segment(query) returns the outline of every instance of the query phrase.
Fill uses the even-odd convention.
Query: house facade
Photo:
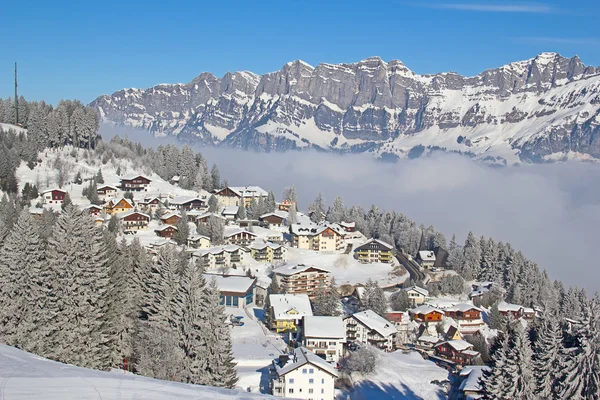
[[[430,323],[437,323],[442,321],[444,316],[444,311],[427,305],[422,305],[418,307],[408,311],[412,319],[417,322],[429,324]]]
[[[111,198],[116,197],[118,192],[118,188],[114,186],[110,185],[102,185],[98,187],[97,188],[97,193],[100,200],[105,201],[109,198]]]
[[[429,293],[427,289],[422,288],[418,286],[412,286],[404,289],[407,293],[412,306],[415,307],[424,304],[428,297],[429,297]]]
[[[176,197],[169,201],[169,208],[173,210],[179,210],[179,211],[183,210],[187,211],[198,210],[206,210],[208,207],[206,202],[200,198],[194,197],[184,196],[186,197]]]
[[[278,284],[286,293],[295,294],[305,294],[313,299],[318,289],[322,287],[326,290],[331,287],[331,274],[328,270],[302,264],[281,266],[273,270],[274,276]]]
[[[151,212],[154,213],[159,210],[164,206],[161,200],[157,197],[148,197],[150,198],[146,198],[141,202],[137,204],[141,207],[141,208],[147,212]]]
[[[110,215],[117,215],[121,213],[129,212],[134,210],[134,206],[133,202],[123,197],[115,200],[109,200],[105,207],[106,213]]]
[[[461,365],[471,365],[479,356],[479,352],[473,350],[473,345],[463,340],[450,340],[448,341],[440,342],[434,346],[435,354],[437,356],[451,361]]]
[[[304,226],[300,224],[290,226],[290,230],[292,241],[292,246],[301,249],[313,250],[314,251],[326,253],[331,253],[343,250],[344,246],[344,242],[340,233],[336,230],[329,226],[317,225],[310,225]]]
[[[371,310],[361,312],[350,315],[344,318],[344,322],[346,333],[346,338],[348,342],[355,342],[363,344],[369,344],[386,351],[392,351],[395,346],[395,339],[397,332],[395,325],[391,322],[380,316]]]
[[[161,216],[160,220],[161,220],[162,224],[175,226],[181,219],[182,218],[179,214],[171,212],[168,212]]]
[[[44,205],[45,204],[62,204],[67,193],[66,191],[59,189],[51,189],[42,193],[42,197]]]
[[[461,303],[445,309],[444,311],[446,317],[452,318],[456,321],[458,330],[462,335],[473,334],[486,326],[481,315],[482,311],[480,308],[470,304]]]
[[[305,316],[312,316],[312,309],[310,301],[306,294],[269,294],[270,309],[268,310],[269,314],[270,327],[278,333],[287,332],[298,333],[298,328],[302,326],[302,321]]]
[[[270,391],[273,396],[288,398],[312,400],[335,400],[335,380],[338,376],[338,372],[333,367],[311,351],[304,347],[295,348],[292,354],[288,354],[280,355],[278,359],[274,360],[269,372],[269,381]]]
[[[120,189],[124,191],[146,191],[151,181],[150,179],[145,176],[139,175],[124,177],[120,179]]]
[[[237,187],[231,186],[216,191],[215,195],[222,206],[241,206],[248,207],[253,199],[257,201],[261,198],[267,199],[268,192],[257,186],[253,186]]]
[[[241,246],[247,246],[256,239],[256,235],[254,233],[241,229],[235,229],[231,231],[226,231],[224,235],[225,242],[229,244]]]
[[[212,248],[199,250],[192,253],[192,257],[205,269],[232,268],[248,263],[250,256],[248,250],[239,246],[233,245],[228,245],[226,246],[214,247]]]
[[[141,230],[147,229],[148,225],[150,221],[150,217],[146,214],[140,212],[134,211],[128,211],[117,215],[122,224],[124,232],[133,232]]]
[[[264,214],[259,217],[259,220],[266,225],[269,229],[281,231],[285,231],[286,229],[285,222],[287,217],[282,212],[276,212]]]
[[[286,260],[286,251],[285,247],[279,244],[267,242],[268,243],[264,243],[253,242],[249,247],[250,252],[253,259],[260,262],[269,262],[267,263],[281,262]]]
[[[423,251],[419,251],[416,259],[419,264],[425,269],[427,270],[431,270],[434,266],[436,261],[436,257],[434,252],[432,251],[427,250]]]
[[[302,338],[303,346],[328,362],[338,363],[344,354],[344,345],[346,342],[346,331],[342,317],[330,316],[305,316],[303,322]]]
[[[155,231],[156,235],[163,238],[173,238],[173,237],[177,232],[178,231],[177,227],[170,225],[162,225],[155,229]]]
[[[188,242],[187,243],[188,247],[195,249],[207,249],[211,247],[211,242],[209,237],[208,236],[200,235],[195,235],[188,238]]]
[[[394,249],[391,245],[377,239],[371,239],[364,244],[358,247],[354,251],[354,257],[363,263],[374,263],[378,262],[385,263],[391,263],[393,259]]]

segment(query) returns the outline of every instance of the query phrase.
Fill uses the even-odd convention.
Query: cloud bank
[[[299,192],[300,209],[304,209],[321,190],[330,204],[338,194],[343,197],[347,206],[358,204],[368,207],[373,203],[384,209],[400,211],[419,223],[431,224],[444,233],[449,240],[454,232],[462,243],[469,231],[511,244],[548,271],[552,279],[560,279],[567,285],[577,285],[591,291],[600,290],[600,264],[596,258],[594,252],[600,238],[600,184],[600,165],[574,163],[526,166],[498,169],[491,168],[457,155],[437,154],[427,158],[389,163],[380,162],[367,155],[338,155],[314,152],[259,153],[198,146],[210,163],[217,163],[223,176],[232,185],[259,185],[274,192],[277,198],[284,187],[294,184]],[[131,133],[129,138],[147,145],[159,144],[146,133]]]

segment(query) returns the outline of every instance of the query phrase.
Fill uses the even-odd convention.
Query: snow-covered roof
[[[369,328],[378,332],[381,336],[386,337],[393,334],[397,331],[393,323],[390,322],[373,311],[371,310],[366,310],[361,312],[355,313],[346,318],[354,318]]]
[[[30,214],[39,215],[43,214],[44,210],[44,208],[34,207],[29,208]]]
[[[308,338],[341,338],[345,339],[346,333],[343,321],[341,317],[331,316],[304,316],[303,332],[304,336]]]
[[[278,363],[274,362],[276,372],[280,377],[305,365],[310,364],[336,377],[338,376],[338,374],[334,367],[321,358],[304,347],[297,347],[287,363],[283,365],[279,365]]]
[[[235,193],[240,197],[264,197],[268,196],[268,192],[258,186],[245,186],[240,187],[234,186],[235,187],[229,186],[228,188]]]
[[[192,253],[192,256],[197,257],[202,257],[208,254],[217,255],[226,252],[232,253],[236,251],[242,251],[247,252],[247,250],[242,247],[235,245],[227,245],[225,246],[221,246],[198,250]]]
[[[307,294],[269,294],[269,300],[274,313],[275,320],[297,320],[301,319],[305,316],[312,316],[312,309],[310,301]]]
[[[64,193],[66,193],[66,191],[58,188],[50,188],[46,190],[41,193],[42,195],[50,192],[56,191]]]
[[[115,206],[121,202],[121,201],[125,201],[125,203],[129,205],[132,209],[134,206],[132,202],[132,201],[124,197],[120,197],[120,198],[113,200],[111,200],[114,206]]]
[[[101,210],[104,208],[98,205],[93,204],[89,204],[81,207],[81,210],[85,210],[94,209]],[[42,209],[41,209],[42,211],[44,210]]]
[[[426,304],[420,306],[410,310],[409,311],[410,314],[424,314],[424,315],[428,314],[432,312],[437,312],[443,314],[444,314],[444,311]]]
[[[518,312],[522,310],[524,306],[509,303],[502,301],[498,303],[498,310],[501,312]]]
[[[457,351],[462,352],[473,348],[473,345],[461,339],[457,339],[459,340],[452,340],[441,342],[435,345],[435,347],[438,347],[444,344],[447,344]]]
[[[169,201],[170,206],[171,205],[181,205],[194,201],[198,201],[204,203],[206,202],[204,200],[197,197],[191,196],[178,196]]]
[[[226,227],[224,233],[224,238],[227,238],[243,233],[247,234],[251,236],[255,236],[257,235],[253,233],[237,227]]]
[[[222,212],[223,215],[237,215],[237,214],[239,210],[239,206],[225,206]]]
[[[489,371],[489,367],[485,366],[465,366],[460,372],[460,376],[467,377],[461,384],[459,390],[462,392],[481,392],[480,379],[483,375],[484,371]]]
[[[276,210],[276,211],[263,214],[258,218],[265,218],[271,216],[275,216],[284,219],[288,217],[288,213],[284,211],[282,211]]]
[[[435,261],[436,259],[435,255],[433,251],[425,250],[424,251],[420,251],[418,252],[419,256],[420,259],[424,261]]]
[[[143,178],[149,180],[147,181],[151,181],[150,179],[143,175],[139,175],[139,174],[137,175],[132,175],[121,177],[120,180],[133,180],[139,178]]]
[[[210,241],[210,238],[208,236],[202,235],[193,235],[188,238],[189,241],[198,241],[204,238]]]
[[[179,213],[171,212],[167,212],[161,216],[161,220],[166,220],[173,217],[177,217],[181,218],[181,215]]]
[[[437,337],[436,337],[428,335],[421,335],[417,340],[417,341],[426,343],[435,344],[439,342],[441,340]]]
[[[154,230],[160,232],[161,232],[169,228],[177,230],[178,228],[174,226],[170,225],[160,225]]]
[[[330,273],[330,271],[320,268],[315,267],[310,265],[300,264],[288,264],[277,268],[273,270],[274,273],[280,275],[289,276],[301,273],[307,270],[312,268],[325,273]]]
[[[340,225],[345,228],[355,228],[356,224],[355,222],[346,222],[342,221],[341,223],[340,221]]]
[[[210,212],[206,212],[201,214],[196,218],[201,219],[208,217],[213,217],[218,218],[224,220],[225,218],[221,215],[214,213]]]
[[[361,248],[371,243],[377,243],[386,248],[389,250],[393,250],[394,248],[393,246],[381,240],[372,238],[363,244],[357,247],[358,248],[356,249]]]
[[[176,245],[176,243],[170,239],[166,238],[162,238],[154,241],[149,244],[150,247],[160,247],[169,244]]]
[[[110,189],[116,191],[119,189],[116,186],[104,184],[98,187],[97,186],[97,190],[108,189]]]
[[[142,213],[138,211],[129,211],[125,212],[117,214],[117,216],[119,219],[123,219],[134,214],[138,214],[143,216],[150,220],[150,216],[146,214]]]
[[[257,279],[245,276],[241,276],[235,275],[227,276],[212,274],[203,274],[208,284],[214,279],[216,282],[217,286],[221,292],[238,293],[244,295],[250,291],[255,283]]]
[[[473,309],[481,312],[483,310],[482,309],[472,304],[462,303],[453,306],[445,309],[445,311],[452,312],[456,312],[460,311],[461,312],[465,312]]]
[[[418,293],[426,297],[429,296],[429,292],[428,290],[415,285],[410,287],[403,289],[408,292],[413,291]]]
[[[256,242],[256,241],[251,244],[248,247],[252,249],[258,250],[262,250],[268,247],[269,247],[275,250],[284,247],[280,244],[268,242]]]

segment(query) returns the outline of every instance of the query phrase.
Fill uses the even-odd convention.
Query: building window
[[[292,388],[290,388],[289,391],[290,394],[294,393],[294,389]]]
[[[308,392],[309,394],[313,394],[313,390],[311,387]]]
[[[309,379],[309,384],[314,384],[314,379],[310,378],[312,379]]]
[[[321,389],[321,394],[324,394],[324,389]]]
[[[310,371],[309,372],[310,374],[314,374],[314,369],[312,368],[308,370]]]
[[[294,379],[292,378],[289,379],[289,384],[293,384],[294,383]]]
[[[322,385],[323,384],[325,383],[325,379],[323,378],[321,381]]]
[[[302,369],[302,373],[305,374],[307,373],[307,369]]]

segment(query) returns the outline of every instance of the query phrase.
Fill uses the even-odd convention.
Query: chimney
[[[286,365],[289,360],[289,355],[287,354],[281,354],[283,355],[279,355],[279,362],[282,367]]]

